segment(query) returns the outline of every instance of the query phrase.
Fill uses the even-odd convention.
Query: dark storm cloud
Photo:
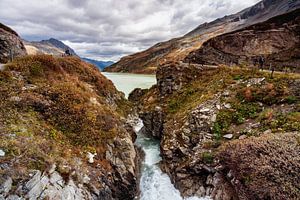
[[[6,9],[1,9],[0,16],[0,21],[12,27],[24,38],[30,40],[38,40],[53,37],[64,41],[72,47],[82,56],[106,60],[116,60],[123,56],[142,50],[156,43],[183,35],[204,22],[207,22],[219,17],[236,12],[259,1],[257,0],[165,0],[84,0],[53,0],[49,1],[31,0],[0,0],[0,7]]]

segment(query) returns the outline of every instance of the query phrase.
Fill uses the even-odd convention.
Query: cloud
[[[180,36],[190,31],[202,23],[211,21],[219,17],[237,12],[259,1],[257,0],[164,0],[127,0],[123,1],[115,0],[53,0],[49,1],[31,0],[0,0],[0,7],[3,8],[0,13],[0,21],[10,26],[18,32],[24,39],[31,40],[39,40],[53,37],[67,42],[79,55],[92,58],[104,60],[117,60],[121,57],[147,48],[159,42]]]

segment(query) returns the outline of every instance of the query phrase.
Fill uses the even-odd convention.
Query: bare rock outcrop
[[[0,63],[6,63],[12,58],[26,55],[26,50],[22,41],[18,34],[15,31],[8,27],[3,24],[0,23]]]

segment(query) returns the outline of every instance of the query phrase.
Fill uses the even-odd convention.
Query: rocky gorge
[[[145,93],[137,104],[141,107],[140,115],[144,122],[146,133],[161,140],[160,145],[162,157],[161,168],[171,177],[172,181],[184,196],[210,196],[215,199],[298,199],[300,190],[297,181],[299,177],[299,160],[297,154],[299,150],[299,86],[300,80],[298,75],[278,74],[272,79],[269,73],[236,68],[212,68],[199,70],[191,77],[190,70],[186,72],[182,63],[173,63],[168,66],[164,66],[158,69],[157,76],[157,84]],[[175,68],[183,71],[172,70]],[[288,176],[285,171],[289,171]]]
[[[87,63],[75,56],[61,56],[61,47],[56,55],[26,55],[23,43],[17,34],[9,28],[0,24],[0,48],[0,62],[5,62],[0,69],[0,199],[101,199],[105,200],[154,199],[212,199],[216,200],[299,199],[300,195],[300,144],[300,75],[296,73],[264,71],[252,66],[252,58],[264,54],[280,70],[288,66],[292,68],[289,72],[298,72],[299,56],[299,0],[277,1],[265,0],[239,13],[200,26],[183,37],[158,44],[148,50],[122,59],[107,71],[146,73],[156,73],[156,82],[151,80],[146,84],[154,85],[136,89],[127,96],[128,86],[125,94],[117,90],[118,83],[108,79],[125,75],[102,73],[93,65]],[[16,58],[10,63],[8,53],[14,46]],[[132,84],[137,77],[126,74],[126,80]],[[141,75],[138,80],[152,79]],[[45,41],[48,51],[49,41]]]

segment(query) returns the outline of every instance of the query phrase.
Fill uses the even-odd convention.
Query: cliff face
[[[289,67],[294,71],[300,71],[300,26],[300,8],[287,14],[281,15],[259,24],[257,24],[241,30],[215,37],[204,43],[200,49],[190,53],[185,60],[187,62],[202,64],[219,65],[221,64],[226,65],[230,65],[234,64],[239,65],[243,64],[252,65],[253,61],[257,56],[262,55],[265,57],[267,68],[271,65],[276,69],[281,70],[285,67]]]
[[[275,16],[283,14],[296,9],[300,7],[300,0],[263,0],[257,4],[236,14],[221,18],[209,23],[204,23],[184,36],[167,41],[159,43],[146,50],[123,58],[117,63],[106,69],[106,71],[115,72],[151,73],[155,73],[158,66],[163,65],[169,62],[184,60],[187,55],[201,47],[203,43],[210,39],[223,34],[244,28],[267,20]]]
[[[86,63],[75,57],[56,58],[46,55],[26,56],[6,65],[3,71],[0,71],[0,134],[1,140],[0,149],[1,153],[0,160],[0,198],[14,198],[21,197],[31,199],[122,199],[133,199],[137,191],[136,165],[137,157],[134,145],[135,136],[131,128],[125,123],[124,118],[128,114],[130,107],[123,94],[117,91],[111,82],[102,75],[96,67]]]
[[[11,56],[16,57],[22,56],[26,55],[26,51],[21,39],[17,33],[8,27],[0,23],[0,63],[4,63],[8,62],[11,58]]]
[[[300,79],[299,75],[275,73],[273,78],[268,73],[236,68],[206,68],[198,69],[196,65],[187,66],[183,63],[172,63],[159,68],[157,72],[157,85],[140,96],[141,115],[146,127],[144,131],[161,139],[162,169],[171,176],[172,181],[184,196],[210,196],[214,199],[222,200],[237,199],[295,199],[300,195],[296,181],[299,177],[299,168],[300,162],[298,158],[294,159],[299,149],[297,145],[300,133],[299,114],[299,103],[300,97],[299,89]],[[151,129],[154,125],[161,129]]]

